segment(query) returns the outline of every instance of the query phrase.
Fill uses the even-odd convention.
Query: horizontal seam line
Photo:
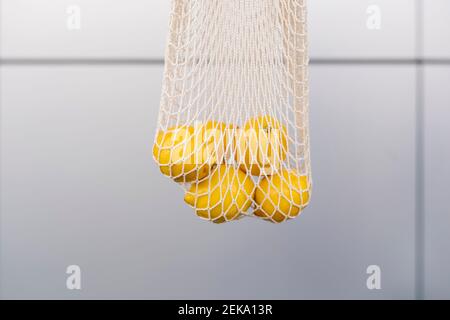
[[[129,58],[2,58],[0,61],[0,65],[160,65],[164,64],[164,59],[151,59]],[[378,59],[366,58],[357,59],[325,58],[313,58],[309,60],[311,65],[420,65],[424,64],[437,65],[450,65],[450,59],[437,59],[433,58],[425,59],[410,59],[382,58]]]

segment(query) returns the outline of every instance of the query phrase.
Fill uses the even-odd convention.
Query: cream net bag
[[[184,201],[193,208],[199,217],[217,223],[222,223],[245,217],[255,217],[278,223],[296,217],[309,204],[312,182],[311,178],[308,121],[308,66],[305,0],[173,0],[169,34],[166,51],[163,85],[159,116],[153,149],[153,156],[162,173],[183,186],[185,192]]]

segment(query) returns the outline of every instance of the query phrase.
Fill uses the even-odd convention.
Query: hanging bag
[[[185,192],[184,201],[193,208],[199,217],[217,223],[221,223],[251,216],[278,223],[297,217],[310,201],[312,180],[311,180],[308,114],[308,63],[305,0],[172,0],[172,5],[159,116],[153,149],[153,156],[162,173],[183,186]]]

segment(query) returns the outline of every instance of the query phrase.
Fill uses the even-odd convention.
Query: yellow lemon
[[[235,158],[241,169],[242,170],[253,175],[270,175],[276,173],[281,166],[282,161],[286,160],[287,148],[287,130],[285,126],[280,124],[278,120],[270,116],[266,115],[255,118],[253,118],[246,122],[242,130],[238,130],[235,139],[235,147],[236,149]]]
[[[277,223],[282,222],[290,218],[295,218],[309,202],[310,196],[310,186],[307,176],[297,174],[295,171],[282,169],[279,173],[262,178],[256,189],[254,197],[255,201],[259,208],[254,213],[255,215]]]
[[[153,155],[155,160],[160,167],[161,172],[165,175],[171,177],[177,182],[188,182],[201,179],[208,175],[210,170],[210,165],[203,163],[197,163],[195,155],[195,142],[194,127],[184,125],[182,126],[174,127],[170,128],[166,131],[162,131],[158,132],[155,143],[153,147]]]
[[[222,162],[224,157],[227,140],[229,126],[221,122],[213,121],[208,121],[207,123],[201,124],[194,127],[185,125],[170,128],[166,131],[159,131],[153,148],[153,155],[155,160],[158,164],[162,173],[173,178],[177,182],[190,182],[200,180],[207,176],[213,166]]]
[[[222,163],[225,157],[226,151],[231,147],[228,147],[228,143],[231,139],[233,133],[232,126],[215,120],[211,120],[203,124],[201,124],[195,128],[195,143],[197,147],[195,150],[196,156],[200,163],[209,163],[210,165]]]
[[[185,202],[194,207],[197,214],[199,216],[217,223],[221,223],[238,218],[240,214],[246,212],[252,203],[253,192],[255,187],[251,178],[240,170],[228,165],[219,165],[214,170],[211,175],[200,182],[193,183],[190,188],[186,193],[184,198]]]

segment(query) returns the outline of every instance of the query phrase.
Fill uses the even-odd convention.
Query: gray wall
[[[309,0],[309,22],[311,50],[311,124],[313,171],[315,186],[312,202],[299,219],[279,226],[251,219],[219,226],[200,221],[184,203],[182,190],[161,175],[150,154],[158,109],[163,68],[162,63],[170,1],[78,0],[1,0],[0,93],[1,113],[0,298],[284,298],[288,299],[333,298],[381,299],[450,298],[449,211],[447,204],[450,154],[450,97],[448,88],[450,69],[450,6],[449,0]],[[66,266],[77,264],[82,268],[82,290],[66,289]],[[382,290],[367,290],[366,267],[377,264],[382,269]],[[66,8],[75,3],[81,8],[81,30],[68,30]],[[368,5],[381,7],[381,30],[369,30],[366,25]]]

